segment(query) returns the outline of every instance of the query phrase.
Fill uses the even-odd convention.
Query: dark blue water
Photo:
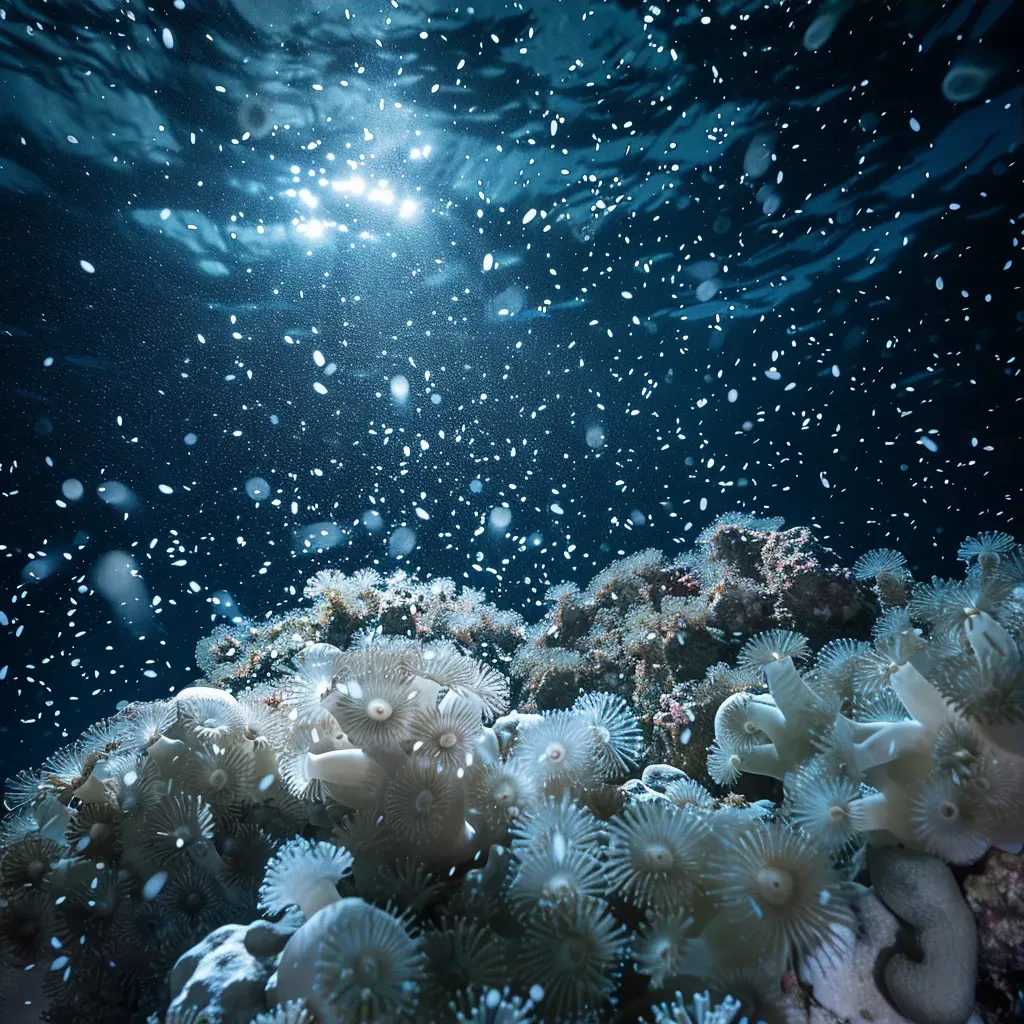
[[[1005,2],[854,4],[845,10],[792,3],[357,3],[254,0],[118,5],[4,2],[0,24],[0,357],[3,361],[2,508],[4,772],[35,761],[124,699],[154,698],[193,675],[193,646],[214,621],[288,607],[318,567],[402,569],[471,584],[530,616],[550,582],[587,579],[616,555],[652,546],[676,552],[719,513],[741,508],[812,526],[848,559],[877,544],[902,548],[920,578],[951,570],[958,539],[973,530],[1014,528],[1020,500],[1019,404],[1022,74],[1010,41],[1023,30],[1020,8]]]

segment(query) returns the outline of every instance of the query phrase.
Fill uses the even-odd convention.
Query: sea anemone
[[[117,806],[124,815],[133,817],[140,814],[159,801],[162,796],[167,795],[169,788],[167,781],[162,778],[157,764],[147,756],[118,762],[116,774],[112,775],[113,788],[116,799]]]
[[[727,995],[720,1003],[714,1003],[708,992],[695,995],[688,1006],[682,994],[677,991],[671,1002],[659,1004],[653,1008],[654,1024],[734,1024],[741,1013],[742,1003]]]
[[[524,763],[514,760],[506,762],[494,761],[485,765],[472,775],[469,794],[472,806],[499,825],[506,825],[513,817],[534,807],[539,797],[536,775]]]
[[[765,666],[791,658],[797,661],[808,656],[810,648],[807,638],[794,632],[784,630],[774,629],[756,635],[747,641],[741,649],[737,659],[737,666],[740,670],[759,674]]]
[[[858,656],[871,647],[867,642],[841,638],[830,641],[821,648],[816,656],[815,675],[822,684],[847,697],[852,689],[854,672],[856,668]]]
[[[455,788],[458,784],[449,773],[440,772],[434,764],[422,761],[415,761],[399,770],[386,793],[384,819],[400,839],[418,845],[429,845],[439,838],[451,824],[452,813],[455,807]]]
[[[715,806],[715,799],[703,785],[688,777],[683,775],[672,780],[664,787],[663,794],[670,802],[680,809],[698,811],[712,811]]]
[[[887,690],[893,677],[905,661],[899,659],[899,650],[890,651],[883,649],[869,649],[858,655],[853,677],[856,700],[870,699]]]
[[[539,801],[535,807],[512,823],[512,850],[518,855],[526,851],[548,849],[559,844],[567,848],[577,848],[594,852],[602,833],[601,824],[590,810],[574,801],[567,793],[557,797],[548,797]]]
[[[463,654],[452,643],[436,643],[409,649],[405,656],[409,671],[421,678],[429,680],[459,696],[483,705],[488,721],[508,710],[509,687],[507,679],[491,667]]]
[[[264,876],[268,861],[277,849],[274,840],[258,825],[251,822],[230,824],[222,843],[221,855],[224,866],[224,880],[248,897],[255,896]]]
[[[223,747],[242,740],[244,732],[244,717],[235,699],[228,693],[208,687],[196,687],[183,691],[175,698],[180,720],[186,730],[200,742],[216,744]]]
[[[340,651],[333,644],[317,643],[312,645],[294,659],[292,672],[284,677],[278,685],[282,701],[293,719],[304,724],[313,724],[321,720],[327,712],[321,703],[331,687],[335,660]]]
[[[701,842],[704,831],[703,818],[680,809],[667,801],[658,800],[632,804],[609,822],[606,873],[608,883],[637,906],[664,910],[679,902],[699,878],[703,857]]]
[[[46,791],[42,774],[37,770],[21,770],[12,778],[7,779],[4,786],[4,807],[8,810],[12,811],[31,805]]]
[[[597,772],[602,777],[608,779],[627,773],[635,766],[639,758],[642,745],[642,733],[635,716],[622,696],[607,692],[590,692],[577,699],[572,710],[585,719],[592,729]]]
[[[275,701],[282,696],[279,689],[262,688],[251,691],[239,698],[239,705],[243,718],[243,735],[257,750],[264,746],[274,749],[279,748],[284,742],[290,723],[289,717],[278,709],[270,707],[268,701]]]
[[[211,810],[201,798],[191,795],[163,797],[144,814],[142,842],[147,853],[158,864],[164,864],[182,855],[192,856],[198,852],[195,848],[205,846],[211,842],[214,834],[214,820]]]
[[[520,850],[515,874],[508,890],[509,901],[522,914],[528,916],[537,908],[586,896],[598,896],[606,886],[601,862],[593,855],[582,848],[561,843],[555,843],[541,850]]]
[[[122,815],[118,807],[108,804],[81,804],[72,814],[66,833],[67,843],[75,855],[106,863],[115,862],[123,850],[123,836]]]
[[[1024,722],[1024,661],[1016,644],[1008,638],[1003,646],[1007,654],[983,666],[971,652],[962,652],[957,656],[944,659],[936,666],[931,677],[942,694],[962,716],[992,725],[1006,725]]]
[[[363,809],[348,813],[334,830],[333,835],[339,845],[343,846],[358,859],[379,859],[393,844],[395,839],[394,834],[384,820],[379,810]]]
[[[383,748],[396,745],[410,736],[409,728],[416,706],[417,691],[411,686],[411,677],[400,661],[393,657],[378,654],[372,650],[350,653],[336,662],[334,689],[324,697],[324,706],[334,717],[352,744],[361,748],[372,747]]]
[[[304,597],[311,600],[315,600],[323,596],[329,597],[341,594],[347,586],[348,578],[345,573],[337,570],[326,569],[319,571],[308,580],[303,590]]]
[[[440,901],[446,892],[445,887],[423,861],[415,857],[402,857],[377,868],[374,876],[371,894],[359,893],[369,900],[386,906],[419,915],[427,908]]]
[[[156,906],[174,923],[179,922],[186,925],[195,936],[203,935],[226,921],[228,906],[222,885],[215,876],[190,863],[172,871],[157,897]]]
[[[771,700],[761,701],[744,690],[730,695],[724,700],[715,714],[714,725],[715,734],[721,745],[736,753],[743,754],[757,746],[771,742],[771,736],[778,732],[784,724],[784,717]]]
[[[853,574],[856,579],[864,581],[873,581],[880,575],[890,575],[899,578],[906,575],[906,557],[901,553],[891,549],[874,549],[864,554],[857,559],[853,567]]]
[[[54,928],[52,896],[34,888],[13,893],[0,902],[0,946],[5,952],[4,959],[20,967],[35,965],[39,960],[53,953],[50,943]]]
[[[565,785],[584,784],[595,779],[597,764],[596,749],[593,732],[586,720],[570,711],[553,711],[536,720],[526,723],[520,728],[514,751],[514,757],[532,770],[543,784]]]
[[[176,705],[166,700],[132,704],[123,710],[118,717],[122,739],[121,752],[125,749],[143,751],[171,728],[176,721],[178,709]]]
[[[259,890],[259,908],[265,915],[274,916],[282,913],[291,906],[298,906],[307,919],[324,907],[338,900],[337,883],[349,874],[353,859],[348,850],[330,843],[296,838],[284,844],[268,862],[263,882]]]
[[[971,788],[959,785],[948,778],[932,778],[922,784],[913,803],[912,824],[916,838],[927,851],[953,863],[962,864],[973,863],[982,857],[990,845],[985,835],[987,807],[978,801]]]
[[[913,619],[927,623],[938,633],[953,631],[961,634],[968,609],[975,607],[975,599],[969,587],[963,582],[933,578],[931,582],[920,584],[914,588],[908,605],[908,609]]]
[[[54,863],[60,859],[64,851],[63,845],[55,840],[36,836],[27,836],[22,839],[7,846],[0,860],[0,886],[5,890],[16,890],[24,888],[41,886],[52,869]]]
[[[779,823],[759,823],[735,836],[714,864],[714,892],[726,912],[767,948],[780,952],[787,959],[822,948],[831,949],[839,942],[840,927],[852,928],[853,918],[847,894],[841,886],[827,856],[809,837]]]
[[[440,770],[450,772],[465,771],[469,762],[471,749],[483,729],[479,703],[461,699],[437,709],[431,708],[421,708],[417,710],[410,724],[410,735],[413,742],[413,752],[415,756],[438,766]]]
[[[250,1024],[313,1024],[314,1019],[304,1000],[291,1000],[264,1013],[257,1014]]]
[[[335,903],[318,917],[313,980],[314,1010],[318,1019],[329,1021],[389,1021],[413,1010],[422,974],[424,957],[420,940],[414,937],[400,919],[357,898],[350,898]]]
[[[1003,555],[1012,551],[1015,546],[1015,539],[1006,533],[985,531],[965,539],[960,546],[957,553],[960,560],[969,563],[978,558],[987,554]]]
[[[557,1019],[578,1016],[607,1002],[615,990],[620,964],[626,948],[625,927],[617,922],[603,901],[589,897],[540,909],[527,920],[523,939],[519,951],[519,978],[524,987],[539,985],[544,992],[543,1006],[546,1017]]]
[[[648,919],[641,926],[632,950],[638,972],[649,977],[651,985],[656,988],[661,988],[667,978],[677,977],[685,972],[685,965],[693,944],[693,920],[683,908],[676,907],[657,914],[649,912]]]
[[[508,989],[500,990],[496,988],[488,989],[481,994],[476,987],[470,987],[457,998],[449,1003],[449,1011],[453,1013],[456,1024],[532,1024],[536,1019],[533,1013],[534,1006],[533,1002],[511,994]]]
[[[785,787],[789,821],[829,854],[839,854],[856,841],[859,835],[851,819],[850,804],[862,794],[860,785],[833,771],[832,767],[820,756],[808,761],[793,773],[786,776]]]
[[[221,747],[215,744],[208,744],[199,750],[190,765],[191,779],[190,789],[202,797],[214,810],[223,811],[238,807],[252,786],[253,782],[251,753],[239,746]]]
[[[506,974],[506,955],[505,944],[494,930],[486,926],[462,920],[456,920],[425,932],[422,939],[426,980],[422,992],[420,1017],[426,1019],[424,1012],[428,1007],[434,1011],[446,1008],[451,998],[451,993],[463,991],[471,987],[477,991],[494,988],[502,983]]]
[[[784,776],[784,768],[774,745],[764,744],[753,747],[743,754],[728,746],[715,741],[709,749],[707,764],[709,776],[719,785],[728,786],[734,785],[745,771],[780,779]]]

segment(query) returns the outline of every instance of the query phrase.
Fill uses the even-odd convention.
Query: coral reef
[[[986,859],[981,872],[969,876],[965,882],[966,898],[978,924],[980,950],[979,965],[982,976],[1008,998],[1010,1006],[1024,984],[1024,856],[993,851]]]
[[[553,586],[545,596],[550,610],[541,622],[529,628],[510,665],[522,708],[549,709],[569,706],[580,691],[605,690],[625,696],[644,724],[652,745],[648,755],[678,765],[696,778],[705,778],[701,751],[712,740],[711,717],[725,695],[759,682],[746,665],[737,673],[727,665],[753,635],[794,635],[817,647],[837,638],[867,639],[879,608],[878,597],[866,583],[839,565],[837,556],[803,528],[784,530],[781,520],[737,515],[723,517],[701,533],[692,552],[671,561],[657,550],[646,550],[608,565],[582,591],[570,585]]]
[[[0,951],[4,976],[41,977],[45,1021],[259,1022],[542,1021],[819,1021],[864,1013],[923,1024],[965,1024],[973,1011],[978,917],[985,977],[1009,996],[1019,979],[1020,914],[1000,893],[1015,891],[1023,836],[1021,786],[1024,781],[1024,556],[999,534],[965,542],[966,581],[915,583],[897,552],[874,551],[844,571],[808,532],[766,520],[731,518],[704,531],[694,553],[670,563],[654,551],[612,564],[584,592],[558,587],[546,618],[536,627],[447,582],[321,572],[306,586],[307,611],[219,630],[200,647],[204,678],[166,700],[131,704],[8,785],[0,842]],[[963,896],[948,863],[968,865],[988,857]]]

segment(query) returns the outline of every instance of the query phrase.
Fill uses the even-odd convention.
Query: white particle
[[[327,395],[327,389],[325,385],[318,381],[315,381],[313,385],[314,390],[319,394],[323,395]]]
[[[390,390],[394,401],[403,402],[408,398],[410,388],[408,379],[402,375],[397,375],[390,381]]]
[[[146,901],[152,901],[158,896],[166,883],[168,879],[168,873],[163,871],[153,874],[145,883],[142,892],[143,896]]]
[[[80,265],[82,270],[89,274],[93,274],[95,272],[95,268],[93,264],[83,259],[84,260],[80,260]]]
[[[487,253],[483,258],[483,268],[484,272],[489,271],[493,268],[494,262],[493,256],[491,253]]]
[[[69,478],[62,483],[62,492],[65,498],[72,501],[76,501],[82,498],[84,491],[84,486],[77,478]]]
[[[919,132],[921,127],[917,119],[911,116],[909,124],[911,128],[914,132]]]
[[[263,477],[253,477],[246,481],[245,486],[246,492],[251,499],[255,501],[261,501],[266,499],[270,494],[270,485]]]
[[[324,367],[326,361],[324,356],[321,351],[317,350],[313,352],[313,359],[317,367]]]
[[[166,49],[171,50],[174,46],[174,40],[173,35],[170,29],[166,27],[164,27],[161,34],[162,42]]]
[[[168,495],[173,494],[173,488],[170,486],[162,483],[158,485],[159,491],[163,494]]]

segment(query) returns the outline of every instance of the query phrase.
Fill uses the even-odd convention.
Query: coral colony
[[[164,700],[131,704],[8,785],[2,834],[0,936],[7,1004],[48,1022],[480,1022],[645,1021],[660,1024],[847,1020],[963,1024],[976,1012],[1007,1020],[1023,975],[1020,850],[1024,841],[1024,554],[1007,535],[986,533],[963,542],[964,580],[916,582],[897,551],[872,551],[847,570],[807,531],[751,516],[719,519],[675,562],[652,550],[612,563],[585,589],[553,588],[544,620],[533,626],[449,581],[321,571],[307,583],[304,607],[290,615],[218,629],[196,652],[204,678]]]

